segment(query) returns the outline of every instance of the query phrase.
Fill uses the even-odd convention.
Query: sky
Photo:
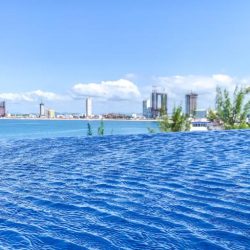
[[[174,105],[185,104],[184,99],[187,92],[193,91],[199,93],[198,102],[199,108],[214,107],[215,86],[231,89],[236,85],[249,85],[250,81],[249,67],[250,63],[250,1],[246,0],[202,0],[125,0],[93,0],[89,1],[75,0],[21,0],[0,0],[0,100],[6,100],[8,112],[15,113],[38,112],[41,99],[48,108],[52,108],[59,112],[68,112],[85,113],[84,99],[88,96],[93,97],[93,109],[96,114],[111,112],[134,113],[142,113],[142,99],[149,98],[153,85],[168,93],[169,109]]]

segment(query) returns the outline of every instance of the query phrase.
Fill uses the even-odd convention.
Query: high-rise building
[[[6,115],[6,110],[5,101],[1,101],[3,102],[0,102],[0,117],[5,117]]]
[[[44,103],[41,102],[40,105],[39,117],[45,117],[45,108]]]
[[[51,109],[48,109],[47,112],[47,117],[51,119],[55,118],[55,110]]]
[[[151,117],[151,113],[150,100],[148,99],[144,100],[143,101],[143,116],[147,118],[150,118]]]
[[[155,90],[153,90],[151,96],[151,113],[153,118],[156,118],[161,116],[167,114],[167,95],[166,93],[158,92]]]
[[[92,98],[88,98],[90,97],[86,98],[86,117],[91,117],[92,115]]]
[[[197,102],[198,94],[192,92],[188,94],[186,94],[186,114],[189,116],[194,116],[195,112],[197,109]]]

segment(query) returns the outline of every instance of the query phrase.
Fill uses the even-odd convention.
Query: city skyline
[[[137,113],[141,112],[141,101],[146,98],[154,85],[161,86],[168,93],[170,110],[175,105],[184,104],[183,96],[190,91],[198,92],[200,97],[199,104],[201,108],[214,107],[215,90],[217,85],[231,90],[236,84],[248,85],[250,81],[250,74],[248,68],[250,61],[248,55],[250,35],[247,31],[250,18],[248,12],[250,5],[249,1],[229,2],[225,0],[204,2],[191,1],[192,5],[184,1],[176,2],[161,0],[156,2],[148,0],[135,2],[131,0],[118,4],[115,0],[67,3],[67,1],[53,2],[46,0],[38,4],[34,1],[21,1],[13,0],[0,2],[0,27],[3,35],[0,41],[1,67],[0,88],[0,101],[6,101],[10,110],[21,113],[30,112],[36,112],[36,105],[42,99],[50,106],[61,112],[82,112],[82,106],[81,101],[88,96],[95,98],[94,113],[105,113],[110,112]]]
[[[56,118],[55,117],[56,112],[58,115],[67,114],[77,114],[83,117],[90,118],[100,115],[104,115],[106,113],[93,113],[93,98],[88,96],[81,102],[83,103],[82,112],[59,112],[48,106],[42,101],[40,101],[38,110],[35,112],[14,113],[8,110],[8,104],[6,107],[6,101],[0,102],[0,110],[2,107],[2,117],[10,115],[20,114],[21,115],[37,115],[37,117],[42,118],[49,117],[51,112],[54,114],[52,118]],[[139,111],[137,115],[141,115],[147,118],[157,118],[161,115],[167,114],[171,114],[171,110],[169,113],[168,104],[168,97],[167,93],[163,90],[159,91],[159,87],[158,89],[157,86],[153,86],[151,93],[147,93],[151,97],[142,100],[143,107],[140,113]],[[192,92],[185,95],[185,99],[190,95],[195,95],[196,97],[195,105],[192,112],[187,112],[185,113],[189,115],[199,109],[197,100],[198,94]],[[182,107],[184,114],[187,107],[187,99],[185,102],[185,106]],[[137,113],[128,113],[118,112],[117,114],[129,114],[132,115]],[[107,114],[116,114],[116,112],[110,112]]]
[[[0,93],[0,101],[4,101],[8,103],[8,109],[15,113],[36,113],[35,105],[40,103],[39,99],[43,98],[49,106],[55,107],[58,112],[63,112],[82,113],[81,101],[88,97],[95,97],[95,105],[93,109],[93,113],[108,113],[112,112],[117,113],[141,113],[141,102],[147,98],[148,93],[149,89],[155,86],[146,86],[141,95],[137,87],[131,81],[125,80],[119,80],[120,81],[129,82],[133,90],[129,90],[126,94],[126,98],[123,99],[122,92],[120,96],[112,96],[112,91],[114,94],[115,88],[109,90],[112,98],[107,100],[105,95],[101,96],[101,90],[98,95],[90,95],[92,91],[87,91],[83,94],[79,89],[79,95],[76,99],[72,93],[64,96],[51,92],[44,92],[40,90],[31,92],[13,93]],[[185,106],[185,101],[183,97],[189,92],[192,92],[195,88],[201,97],[199,103],[199,108],[206,109],[214,109],[215,103],[215,94],[217,86],[228,89],[232,92],[237,83],[244,86],[249,85],[246,79],[237,80],[225,75],[215,75],[210,78],[203,78],[203,81],[206,82],[206,90],[194,87],[186,90],[175,85],[169,87],[167,83],[174,82],[184,83],[185,80],[189,81],[196,76],[189,76],[190,79],[180,76],[160,79],[160,81],[166,81],[166,84],[159,85],[158,88],[167,89],[170,91],[165,91],[169,97],[169,104],[168,109],[171,110],[174,106],[179,105]],[[99,85],[90,83],[92,84],[78,84],[76,85],[87,89],[88,85],[92,85],[94,93]],[[136,108],[129,106],[125,111],[122,106],[131,103],[137,103]],[[193,86],[201,84],[202,81],[195,80],[189,84]],[[120,84],[118,92],[122,90]],[[116,104],[114,107],[111,103]],[[18,110],[14,108],[18,106]]]

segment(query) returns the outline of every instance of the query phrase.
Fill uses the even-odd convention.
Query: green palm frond
[[[176,107],[174,107],[173,110],[171,118],[167,117],[169,116],[164,116],[160,122],[159,125],[161,131],[164,132],[168,132],[170,131],[175,132],[182,131],[186,131],[190,130],[190,123],[187,116],[184,115],[182,111],[182,107],[180,106]]]
[[[229,129],[234,128],[240,128],[247,127],[249,126],[245,126],[246,122],[247,115],[249,114],[250,110],[250,101],[248,101],[244,106],[246,96],[250,93],[250,87],[246,88],[239,88],[237,85],[234,91],[233,97],[232,101],[230,97],[229,91],[225,89],[223,92],[218,86],[217,89],[216,100],[217,118],[224,123],[225,128]]]

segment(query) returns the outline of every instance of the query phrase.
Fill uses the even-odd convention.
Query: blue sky
[[[201,107],[214,105],[211,99],[215,85],[220,85],[230,88],[237,83],[248,84],[250,59],[249,53],[250,49],[250,1],[244,1],[222,0],[218,1],[178,0],[174,1],[166,0],[93,0],[89,1],[75,0],[70,1],[56,0],[52,1],[48,0],[12,0],[0,2],[0,99],[6,99],[10,112],[35,112],[39,110],[37,104],[41,98],[49,106],[61,111],[84,112],[83,101],[86,95],[93,96],[94,108],[95,113],[112,112],[141,112],[141,100],[149,95],[152,85],[162,86],[169,94],[170,107],[174,103],[182,103],[186,90],[192,90],[200,93],[199,103]]]

